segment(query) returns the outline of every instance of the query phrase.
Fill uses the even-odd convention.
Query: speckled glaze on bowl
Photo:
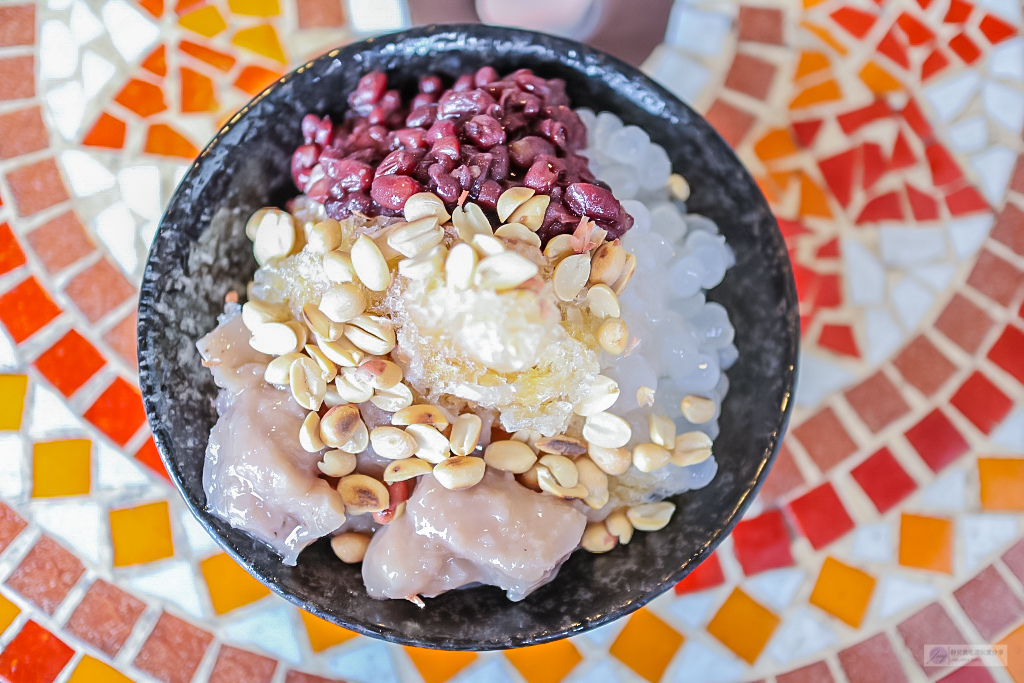
[[[633,611],[677,583],[716,547],[739,519],[768,472],[788,420],[799,340],[797,300],[786,247],[763,196],[731,150],[700,116],[634,68],[606,54],[571,41],[532,32],[477,25],[444,25],[419,28],[354,44],[321,57],[292,72],[257,97],[219,132],[185,177],[170,202],[150,252],[140,295],[138,334],[140,378],[145,406],[158,449],[172,478],[199,521],[234,559],[277,593],[310,612],[360,633],[410,645],[446,649],[501,649],[539,643],[587,631]],[[430,72],[453,76],[487,64],[503,73],[527,66],[542,76],[564,78],[573,105],[615,112],[627,123],[639,125],[669,152],[675,170],[687,177],[693,190],[688,209],[715,219],[737,255],[737,264],[709,297],[725,305],[735,326],[739,360],[728,372],[732,387],[724,404],[716,450],[720,471],[709,487],[674,498],[679,508],[666,530],[636,534],[630,544],[603,555],[574,552],[555,580],[516,604],[493,586],[454,591],[428,601],[424,610],[404,601],[377,601],[367,597],[358,567],[339,563],[323,538],[303,552],[296,567],[286,567],[270,549],[206,512],[202,476],[205,446],[217,416],[211,402],[217,389],[195,350],[195,340],[213,328],[228,291],[243,292],[256,267],[243,227],[250,212],[263,205],[280,205],[296,193],[289,174],[290,153],[300,142],[299,121],[306,112],[341,114],[346,108],[346,95],[369,69],[385,70],[391,86],[414,90],[418,76]]]

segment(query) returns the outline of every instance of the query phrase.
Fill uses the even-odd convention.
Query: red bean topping
[[[469,139],[482,149],[489,149],[494,146],[506,142],[506,136],[500,122],[491,116],[485,115],[475,115],[465,124],[464,133]]]
[[[374,179],[371,189],[370,196],[375,202],[387,209],[401,210],[408,198],[422,189],[419,183],[409,176],[391,175],[383,175]]]
[[[400,175],[407,176],[411,175],[422,154],[418,155],[410,151],[399,149],[387,155],[375,171],[375,177],[379,177],[385,175]]]
[[[614,220],[619,217],[620,206],[610,191],[593,184],[585,183],[572,183],[565,189],[565,199],[567,207],[577,215],[585,215],[595,219]]]

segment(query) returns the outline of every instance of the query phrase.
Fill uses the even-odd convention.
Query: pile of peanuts
[[[574,406],[576,433],[546,437],[522,431],[479,449],[483,420],[470,411],[450,419],[439,406],[416,402],[400,366],[388,357],[396,346],[396,329],[386,316],[367,314],[367,293],[387,291],[396,276],[414,279],[440,277],[451,290],[478,288],[502,291],[543,286],[541,267],[508,246],[519,241],[541,249],[538,234],[549,199],[524,186],[505,190],[496,203],[501,226],[495,230],[480,207],[470,202],[456,207],[451,215],[437,196],[425,192],[414,195],[405,203],[404,218],[373,237],[360,233],[345,251],[341,224],[329,218],[304,228],[287,212],[271,208],[259,209],[245,226],[260,265],[305,249],[322,256],[323,270],[332,284],[317,305],[305,304],[297,321],[288,306],[252,299],[242,306],[242,320],[251,333],[250,346],[273,357],[263,376],[268,383],[287,388],[307,414],[297,437],[303,450],[322,454],[318,466],[325,476],[334,478],[348,514],[375,513],[375,519],[385,523],[402,514],[405,502],[392,499],[396,485],[429,474],[450,491],[469,488],[482,481],[487,467],[514,474],[523,486],[600,510],[609,503],[609,476],[623,475],[632,465],[642,472],[699,463],[711,456],[712,439],[699,430],[677,435],[673,420],[651,413],[648,440],[627,450],[633,435],[629,422],[609,411],[620,397],[616,381],[598,374],[585,398]],[[584,219],[576,233],[554,236],[542,250],[551,264],[550,284],[568,319],[587,309],[597,324],[596,340],[603,351],[615,356],[628,352],[629,330],[620,317],[619,297],[636,269],[636,260],[615,241],[605,241],[605,232]],[[655,502],[615,510],[603,521],[588,524],[581,545],[590,552],[605,552],[629,541],[634,530],[653,531],[665,527],[676,508],[671,502]],[[348,532],[335,537],[331,546],[344,562],[360,562],[369,538]],[[716,404],[705,397],[687,396],[680,409],[693,425],[713,419]],[[356,472],[357,455],[368,448],[389,461],[381,480]],[[357,405],[367,402],[391,415],[390,424],[368,429]],[[640,406],[653,404],[653,389],[643,387],[636,397]]]

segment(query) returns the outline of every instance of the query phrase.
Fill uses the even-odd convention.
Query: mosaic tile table
[[[1024,681],[1024,307],[1024,41],[1019,0],[827,0],[676,3],[664,43],[645,64],[652,74],[705,113],[750,166],[776,210],[796,264],[805,345],[792,432],[754,508],[717,553],[675,589],[629,619],[569,641],[508,653],[442,653],[395,648],[328,625],[273,597],[218,550],[178,503],[148,435],[135,380],[134,289],[162,207],[189,160],[227,114],[297,61],[360,32],[400,27],[406,17],[402,6],[364,0],[344,8],[335,0],[55,0],[29,4],[0,0],[0,451],[0,679],[21,682],[216,681],[312,683],[318,681],[741,681]],[[1006,668],[923,666],[925,644],[1006,645]]]

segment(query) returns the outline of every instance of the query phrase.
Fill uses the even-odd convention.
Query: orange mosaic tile
[[[280,13],[280,6],[277,0],[228,0],[228,5],[229,9],[233,14],[249,16],[266,17],[278,16]]]
[[[28,382],[28,375],[18,374],[0,374],[0,430],[16,430],[20,429],[23,415],[24,403]]]
[[[120,92],[115,96],[114,100],[131,111],[142,117],[148,117],[167,109],[162,90],[159,86],[142,80],[133,78],[129,80]]]
[[[312,651],[318,653],[358,636],[356,633],[327,621],[310,613],[300,609],[299,615],[306,633]]]
[[[766,162],[796,153],[798,149],[789,130],[785,128],[772,129],[761,137],[754,145],[754,152],[761,160]]]
[[[0,297],[0,321],[4,324],[15,343],[20,343],[31,336],[59,315],[61,311],[34,277],[29,277],[11,289]]]
[[[833,615],[854,628],[859,628],[866,611],[875,585],[875,579],[860,570],[842,563],[831,557],[826,557],[820,573],[809,600],[813,604]]]
[[[139,391],[119,376],[111,384],[84,413],[84,417],[117,444],[122,446],[135,434],[145,421],[145,415]]]
[[[270,590],[249,574],[225,553],[219,553],[200,562],[199,567],[207,586],[209,596],[215,613],[220,615],[269,596]]]
[[[832,214],[825,191],[806,174],[800,173],[800,197],[799,214],[804,217],[815,217],[830,218]]]
[[[148,12],[155,18],[159,20],[162,16],[164,9],[164,4],[163,0],[138,0],[140,6],[144,8]]]
[[[213,80],[189,68],[183,67],[180,70],[181,94],[181,109],[182,113],[206,112],[218,111],[219,107],[215,94]]]
[[[262,67],[252,65],[244,68],[240,73],[234,84],[238,88],[249,95],[254,96],[258,94],[265,88],[282,76],[282,74]]]
[[[170,482],[170,477],[159,455],[159,452],[152,437],[151,436],[135,454],[134,458],[143,464],[166,481]]]
[[[142,67],[157,76],[162,77],[166,76],[167,72],[166,57],[166,46],[162,44],[152,52],[141,64]]]
[[[91,474],[91,442],[87,439],[68,439],[64,440],[34,443],[32,451],[32,497],[37,498],[82,495],[86,495],[90,492]]]
[[[425,683],[443,683],[477,659],[477,653],[465,651],[445,651],[426,649],[404,646],[405,651],[422,677]]]
[[[9,225],[3,222],[0,226],[0,274],[4,274],[27,263],[25,257]]]
[[[99,117],[82,141],[83,145],[114,149],[121,149],[124,144],[126,132],[126,125],[124,121],[104,112]]]
[[[94,251],[95,247],[74,211],[67,211],[26,234],[25,239],[40,261],[48,274],[56,273]]]
[[[858,75],[861,81],[876,94],[882,94],[903,88],[902,84],[874,61],[868,61]]]
[[[65,285],[64,292],[89,322],[95,323],[130,298],[136,296],[136,289],[119,268],[106,259],[101,259],[75,276]]]
[[[110,666],[88,655],[84,655],[67,680],[67,683],[131,683],[131,679]]]
[[[570,640],[564,639],[544,644],[505,651],[505,655],[528,683],[559,683],[583,658]]]
[[[752,664],[758,657],[779,623],[778,617],[751,598],[739,588],[735,588],[708,625],[707,631],[744,660]]]
[[[2,595],[0,595],[0,634],[7,630],[20,613],[20,609],[12,602]]]
[[[174,552],[172,540],[168,504],[165,500],[130,508],[111,510],[109,514],[109,521],[113,553],[113,566],[120,567],[146,563],[172,556]]]
[[[988,511],[1024,511],[1024,459],[1014,458],[978,458],[978,468],[980,499],[982,509]]]
[[[858,38],[862,38],[869,32],[877,18],[875,14],[859,9],[847,6],[843,6],[831,13],[830,16],[836,23],[852,35]]]
[[[285,65],[287,61],[276,31],[269,23],[240,30],[230,39],[233,44]]]
[[[839,85],[835,79],[830,79],[825,82],[808,87],[801,92],[790,102],[789,106],[790,110],[808,107],[826,102],[835,101],[842,99],[842,91]]]
[[[1024,624],[1013,631],[1008,635],[998,644],[1007,646],[1007,661],[1006,670],[1016,683],[1024,683]]]
[[[6,175],[7,182],[14,201],[19,216],[28,216],[65,201],[69,198],[54,158],[47,158],[9,171]]]
[[[92,344],[76,331],[71,330],[51,347],[45,351],[33,362],[33,366],[56,388],[65,396],[70,396],[104,366],[105,360]]]
[[[217,69],[225,72],[230,70],[236,62],[235,58],[228,54],[214,50],[199,44],[184,40],[179,43],[178,48],[181,52],[204,62]]]
[[[952,574],[953,525],[950,520],[903,513],[900,520],[899,565]]]
[[[846,47],[839,41],[833,37],[830,31],[826,28],[820,25],[805,20],[801,20],[799,25],[803,28],[811,33],[828,45],[840,55],[845,55],[847,51]]]
[[[205,37],[212,37],[220,33],[227,28],[227,24],[215,6],[206,6],[179,17],[178,23],[183,27]]]
[[[810,74],[830,67],[830,62],[828,58],[824,53],[817,51],[801,51],[800,56],[793,79],[799,79]]]
[[[166,124],[154,124],[148,129],[144,149],[145,153],[183,158],[191,161],[198,155],[199,151],[189,140]]]
[[[647,609],[641,608],[631,616],[609,649],[610,653],[646,680],[654,682],[659,681],[675,654],[684,642],[685,637]]]

